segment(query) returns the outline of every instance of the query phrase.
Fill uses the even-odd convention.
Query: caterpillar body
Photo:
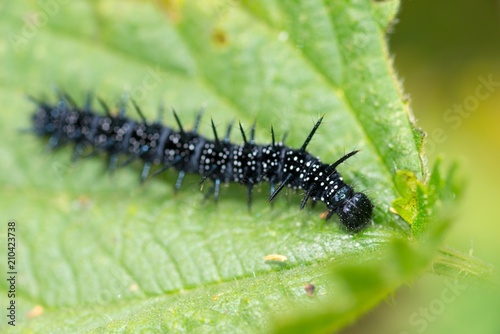
[[[114,170],[118,165],[120,155],[128,158],[120,165],[126,165],[135,160],[142,160],[144,164],[141,174],[141,182],[147,178],[153,166],[158,166],[155,175],[172,167],[179,172],[174,189],[179,190],[186,173],[200,174],[203,182],[209,179],[214,183],[213,189],[215,200],[219,198],[219,190],[222,183],[239,182],[247,187],[248,205],[251,204],[252,188],[258,183],[269,182],[271,191],[269,201],[273,200],[285,186],[306,191],[300,206],[301,210],[309,200],[324,202],[327,208],[322,218],[329,219],[335,212],[339,217],[340,221],[348,230],[357,231],[366,226],[371,220],[373,205],[368,197],[345,183],[336,168],[359,151],[353,151],[343,156],[332,164],[325,164],[305,150],[322,121],[323,117],[319,119],[299,149],[288,148],[282,141],[276,141],[274,132],[271,126],[272,140],[270,144],[258,144],[254,142],[255,123],[252,127],[248,138],[240,123],[239,126],[243,140],[243,145],[230,142],[230,133],[234,124],[230,124],[224,137],[221,139],[212,120],[213,140],[198,134],[201,112],[197,117],[193,130],[185,131],[175,111],[174,116],[177,123],[177,130],[162,124],[161,120],[154,122],[147,121],[138,105],[132,101],[140,117],[140,121],[131,119],[125,116],[125,103],[121,105],[119,113],[113,116],[109,107],[102,100],[97,99],[104,113],[96,112],[92,106],[93,97],[88,95],[84,104],[80,106],[64,93],[59,93],[56,102],[44,101],[32,98],[37,107],[32,116],[33,127],[32,131],[37,135],[49,138],[49,147],[53,149],[68,144],[74,144],[72,160],[76,160],[90,150],[94,153],[104,153],[108,155],[110,169]]]

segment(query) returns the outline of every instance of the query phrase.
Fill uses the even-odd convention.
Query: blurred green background
[[[500,267],[500,213],[499,209],[500,167],[500,2],[496,0],[461,0],[457,1],[403,0],[398,20],[389,36],[390,48],[394,58],[395,66],[412,101],[412,107],[419,126],[428,134],[426,148],[431,166],[437,156],[443,156],[446,164],[459,159],[467,184],[466,191],[460,204],[457,219],[446,241],[446,245],[479,258]],[[343,333],[500,333],[500,321],[498,317],[500,302],[485,289],[480,286],[454,286],[457,290],[454,299],[449,286],[453,284],[453,279],[427,274],[409,286],[402,288],[389,300],[378,307]],[[472,102],[480,82],[478,78],[490,78],[499,85],[474,108]],[[446,115],[453,115],[448,110],[465,103],[471,103],[469,115],[452,122],[446,120]]]

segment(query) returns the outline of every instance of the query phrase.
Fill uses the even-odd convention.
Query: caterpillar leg
[[[149,175],[151,167],[151,163],[149,162],[145,162],[143,166],[143,168],[141,172],[140,180],[141,184],[142,182],[143,184]]]
[[[248,184],[247,189],[247,204],[249,212],[251,210],[252,202],[252,194],[253,184]]]
[[[109,155],[109,165],[108,169],[110,173],[110,174],[114,174],[115,169],[116,170],[118,163],[118,154],[114,153],[113,153]]]
[[[184,179],[185,175],[185,171],[184,170],[180,170],[179,172],[176,180],[174,190],[175,188],[175,192],[179,191],[181,189],[182,183]]]
[[[214,199],[216,203],[218,202],[219,194],[220,189],[221,181],[220,179],[216,179],[214,182]]]
[[[86,145],[82,142],[80,142],[75,145],[75,146],[72,153],[71,160],[72,163],[76,163],[83,155],[83,151],[84,151]]]

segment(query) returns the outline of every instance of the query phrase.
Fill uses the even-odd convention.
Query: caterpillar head
[[[363,193],[357,192],[359,193],[354,193],[351,197],[346,199],[336,210],[336,212],[339,217],[342,224],[348,229],[352,231],[359,231],[369,223],[371,218],[373,209],[373,205],[366,195]]]
[[[358,192],[354,192],[352,188],[346,185],[334,192],[332,190],[332,197],[327,201],[328,211],[323,218],[327,219],[334,213],[338,214],[341,224],[351,231],[359,231],[369,223],[373,212],[373,205],[369,199],[364,193]]]

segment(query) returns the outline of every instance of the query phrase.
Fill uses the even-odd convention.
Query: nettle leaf
[[[449,206],[453,204],[454,200],[461,195],[464,183],[458,172],[459,170],[458,163],[453,165],[445,176],[441,176],[441,159],[438,159],[434,166],[428,182],[420,181],[412,172],[403,170],[397,172],[394,179],[397,188],[401,197],[395,199],[392,203],[391,211],[399,215],[412,226],[412,235],[418,238],[425,234],[429,228],[428,224],[432,223],[430,217],[435,218],[436,213],[441,214],[450,211]],[[439,218],[443,220],[444,216]],[[442,208],[448,206],[447,208]]]
[[[390,210],[393,200],[401,198],[398,171],[412,174],[417,183],[426,184],[421,152],[421,133],[412,126],[409,108],[395,78],[384,37],[398,6],[398,1],[345,0],[333,1],[162,1],[155,3],[132,1],[17,1],[3,2],[0,14],[0,28],[5,39],[0,42],[2,101],[0,150],[4,172],[0,173],[2,213],[17,222],[17,331],[74,332],[120,330],[135,332],[146,330],[185,332],[269,332],[279,314],[293,314],[278,321],[278,329],[314,325],[295,314],[327,304],[332,312],[317,313],[318,329],[340,327],[354,319],[399,286],[426,268],[435,252],[435,246],[421,246],[425,255],[420,256],[408,223]],[[113,176],[105,175],[106,160],[95,157],[71,165],[69,148],[48,154],[43,141],[17,131],[30,126],[30,113],[35,109],[24,96],[52,96],[51,86],[61,88],[81,103],[89,89],[114,106],[124,92],[135,99],[149,119],[155,119],[159,102],[174,107],[187,127],[201,107],[206,109],[200,132],[209,134],[211,116],[220,129],[233,120],[240,120],[247,129],[256,121],[258,142],[269,142],[271,123],[279,134],[289,133],[288,145],[299,146],[321,114],[326,119],[308,148],[326,162],[333,162],[347,151],[358,149],[362,151],[339,169],[346,180],[368,194],[375,204],[374,223],[357,235],[341,230],[335,217],[330,223],[320,219],[320,206],[299,212],[301,193],[288,193],[271,206],[266,202],[269,186],[257,188],[251,213],[246,208],[246,191],[236,184],[223,189],[219,205],[203,198],[196,175],[188,177],[180,194],[173,194],[174,172],[138,185],[139,164],[119,170]],[[376,269],[389,265],[385,279]],[[283,261],[264,261],[264,257],[272,254]],[[421,231],[440,224],[429,222]],[[172,115],[165,122],[174,127]],[[406,267],[415,258],[424,259]]]

